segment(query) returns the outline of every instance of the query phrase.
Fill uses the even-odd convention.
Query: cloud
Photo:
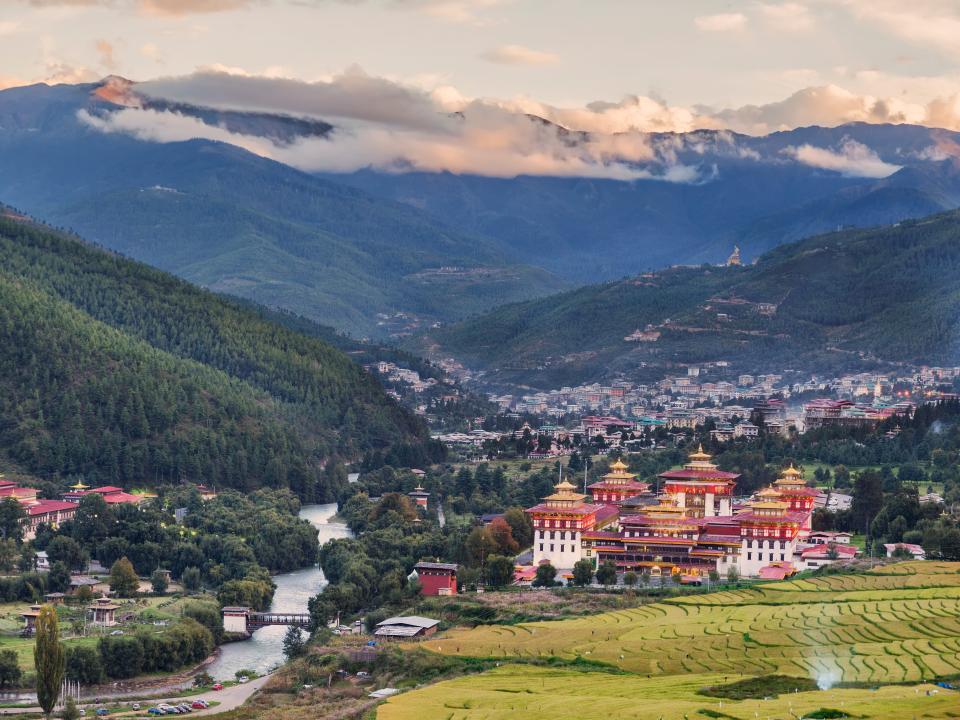
[[[481,26],[489,24],[489,20],[486,16],[486,11],[504,4],[510,0],[392,0],[394,7],[405,9],[414,9],[428,16],[445,22],[457,24],[465,24]]]
[[[158,62],[162,62],[160,55],[160,51],[157,45],[151,42],[147,42],[141,46],[139,52],[144,57]]]
[[[854,94],[835,85],[804,88],[784,100],[761,105],[748,105],[737,108],[717,111],[701,110],[713,117],[721,126],[756,135],[808,125],[834,126],[851,122],[925,123],[927,115],[927,108],[917,103],[910,103],[900,98],[879,98]],[[949,127],[956,127],[960,118],[954,118]]]
[[[536,50],[520,45],[504,45],[482,54],[483,58],[489,61],[502,64],[539,66],[555,64],[560,60],[556,54]]]
[[[12,35],[18,32],[20,26],[18,22],[10,21],[0,21],[0,37]]]
[[[114,48],[112,44],[103,39],[98,39],[94,45],[99,56],[99,64],[103,67],[110,71],[116,69],[116,63],[114,55]]]
[[[879,24],[892,34],[923,46],[932,46],[953,57],[960,57],[960,44],[957,40],[960,36],[960,5],[954,0],[912,0],[908,3],[901,0],[842,0],[840,4],[850,10],[856,17]]]
[[[553,126],[543,125],[523,116],[510,115],[492,107],[480,107],[458,119],[451,119],[451,132],[444,134],[369,124],[355,125],[348,129],[337,129],[330,138],[302,138],[291,144],[281,145],[265,138],[235,133],[174,112],[125,108],[103,117],[80,111],[80,120],[103,132],[118,132],[154,142],[174,142],[200,138],[231,143],[263,156],[309,171],[346,172],[368,167],[390,172],[421,171],[444,171],[500,177],[512,177],[520,174],[603,178],[623,180],[658,179],[670,182],[691,182],[697,179],[699,171],[678,164],[652,168],[633,167],[621,156],[650,157],[652,152],[645,138],[619,139],[610,145],[605,138],[585,141],[580,147],[570,145]]]
[[[722,13],[711,15],[694,17],[694,23],[699,30],[707,32],[724,32],[739,31],[745,29],[749,19],[743,13]]]
[[[806,165],[834,171],[848,177],[885,178],[897,171],[902,167],[882,161],[875,152],[865,145],[846,137],[837,151],[805,144],[798,147],[784,148],[783,153]]]
[[[144,14],[163,16],[180,16],[190,14],[213,13],[239,9],[247,7],[253,4],[253,0],[139,0],[139,8]]]
[[[256,3],[271,0],[26,0],[31,6],[44,8],[63,7],[90,7],[99,6],[109,8],[134,8],[145,15],[162,16],[181,16],[189,14],[196,14],[220,12],[245,8]]]
[[[257,76],[239,68],[154,80],[133,86],[140,96],[224,110],[262,112],[330,122],[335,128],[325,138],[309,137],[286,143],[234,133],[225,128],[173,112],[128,107],[107,115],[86,117],[84,121],[102,131],[127,133],[149,141],[170,142],[198,138],[228,142],[307,171],[346,172],[368,167],[390,172],[437,171],[507,177],[521,174],[700,182],[709,180],[714,171],[708,167],[717,156],[761,162],[793,161],[854,177],[885,177],[898,168],[880,158],[869,148],[850,141],[833,148],[793,147],[779,157],[763,157],[730,130],[757,135],[809,125],[834,126],[849,122],[911,122],[960,129],[960,97],[946,95],[926,104],[908,102],[901,98],[860,96],[835,86],[809,87],[779,102],[724,109],[676,106],[643,95],[630,95],[617,102],[599,101],[580,107],[559,107],[528,98],[470,98],[451,86],[423,87],[375,76],[356,67],[314,83],[283,77],[282,68],[272,69],[278,77]]]
[[[815,19],[807,6],[794,2],[787,2],[780,4],[761,4],[760,13],[769,24],[776,29],[788,32],[802,32],[812,29],[815,24]]]

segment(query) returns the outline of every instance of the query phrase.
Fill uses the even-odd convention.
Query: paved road
[[[201,694],[178,698],[174,697],[163,699],[143,700],[139,701],[143,709],[136,712],[115,713],[112,717],[131,715],[138,717],[145,715],[146,709],[164,702],[172,704],[185,703],[189,704],[198,699],[220,703],[215,707],[194,711],[189,717],[213,715],[235,709],[243,704],[269,680],[269,674],[246,683],[228,687],[221,691],[209,691]],[[34,713],[39,714],[43,710],[38,706],[33,707],[0,708],[0,715],[15,715],[27,713]],[[97,704],[81,704],[80,707],[92,709],[104,704],[108,706],[118,704],[129,705],[134,699],[125,700],[119,699]],[[93,717],[89,712],[87,717]]]

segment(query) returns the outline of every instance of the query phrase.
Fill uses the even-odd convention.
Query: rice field
[[[425,642],[431,652],[501,659],[506,663],[497,673],[461,679],[409,694],[429,704],[437,697],[447,713],[421,713],[416,719],[511,717],[502,702],[489,705],[478,698],[503,699],[490,683],[509,677],[508,696],[524,685],[524,678],[535,684],[511,701],[550,703],[543,695],[554,677],[567,676],[558,686],[585,683],[582,689],[565,688],[567,692],[600,693],[590,700],[619,713],[617,704],[652,693],[647,713],[627,717],[680,717],[706,707],[716,711],[717,701],[697,696],[676,704],[670,714],[659,706],[668,699],[661,691],[668,686],[689,695],[691,689],[756,676],[776,674],[849,683],[917,683],[960,674],[960,563],[906,562],[858,575],[836,575],[765,584],[742,590],[678,598],[652,605],[569,620],[459,630]],[[877,709],[862,712],[871,717],[912,717],[914,703],[923,703],[925,717],[960,717],[960,692],[943,690],[929,696],[913,687],[885,688],[877,691],[849,689],[799,694],[816,696],[817,707],[833,707],[825,698],[835,692],[844,703],[863,703],[881,696],[910,704],[910,713],[880,716]],[[583,672],[513,665],[509,662],[552,656],[572,660],[578,658],[609,664],[631,675]],[[410,702],[401,695],[383,706],[378,716],[387,720],[410,717],[393,709]],[[943,696],[951,699],[953,715],[927,715],[927,705],[938,707]],[[765,712],[739,701],[734,717],[765,717]],[[608,685],[634,688],[628,695],[598,691]],[[457,709],[451,705],[453,695],[480,705]],[[543,693],[534,686],[541,681]]]
[[[960,717],[960,694],[929,685],[911,686],[888,686],[875,689],[845,689],[785,694],[773,699],[732,701],[696,695],[696,689],[717,680],[717,676],[675,676],[653,681],[641,677],[513,665],[482,674],[436,684],[413,692],[395,696],[378,708],[377,720],[540,720],[584,720],[588,718],[612,718],[632,720],[702,720],[709,717],[737,720],[795,720],[821,708],[837,709],[853,717],[866,717],[876,720],[946,719]]]

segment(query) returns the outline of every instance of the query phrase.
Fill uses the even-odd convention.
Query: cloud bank
[[[84,122],[100,131],[126,133],[145,140],[167,142],[199,138],[227,142],[307,171],[347,172],[368,167],[390,172],[439,171],[511,177],[519,174],[696,182],[709,180],[716,171],[707,156],[761,161],[760,154],[730,130],[755,136],[808,125],[834,126],[852,121],[930,124],[960,130],[960,97],[940,98],[925,105],[894,99],[859,96],[834,86],[807,88],[780,102],[727,109],[673,106],[659,99],[634,94],[616,102],[595,102],[582,107],[559,107],[524,97],[508,99],[469,98],[447,85],[429,90],[370,75],[355,67],[337,76],[315,82],[210,70],[135,84],[134,92],[144,98],[197,105],[222,110],[262,112],[327,121],[335,127],[328,136],[303,138],[285,144],[255,135],[244,135],[174,112],[133,103],[113,113],[81,116]],[[766,162],[795,162],[850,176],[873,178],[886,177],[901,167],[849,138],[837,147],[825,148],[806,144],[788,148]]]
[[[847,137],[837,151],[805,144],[798,147],[787,147],[783,152],[805,165],[833,171],[849,177],[884,178],[899,170],[901,166],[885,162],[878,157],[877,153],[861,143]]]

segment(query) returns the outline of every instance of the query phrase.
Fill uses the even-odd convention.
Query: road
[[[145,700],[139,701],[143,710],[135,712],[122,712],[114,713],[111,717],[131,716],[136,717],[145,716],[146,709],[165,702],[171,704],[185,703],[189,704],[198,699],[220,703],[215,707],[194,711],[190,717],[198,716],[213,715],[235,709],[243,704],[269,680],[270,676],[266,675],[246,683],[228,687],[221,691],[211,691],[187,697]],[[42,709],[38,706],[32,707],[0,708],[0,715],[38,714],[42,713]],[[91,710],[103,704],[108,706],[120,704],[128,705],[136,700],[131,699],[127,700],[118,699],[98,704],[82,704],[78,706]],[[93,716],[88,713],[88,718]]]

